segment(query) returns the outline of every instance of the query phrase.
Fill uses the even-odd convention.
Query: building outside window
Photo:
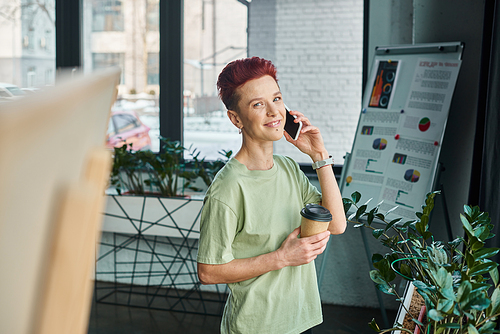
[[[159,85],[159,53],[149,53],[148,56],[148,71],[147,84],[150,85]]]
[[[120,67],[122,71],[121,80],[120,84],[124,84],[124,53],[93,53],[92,63],[94,69],[99,69],[111,67]]]
[[[225,107],[217,96],[216,83],[218,75],[227,63],[233,60],[247,56],[247,47],[248,7],[236,0],[184,0],[184,113],[183,130],[184,146],[196,148],[200,152],[200,156],[210,160],[221,158],[220,151],[235,151],[241,146],[241,136],[227,117]],[[187,153],[185,157],[190,158]]]
[[[13,84],[21,88],[40,88],[54,83],[55,79],[55,0],[0,0],[0,82],[4,83]]]
[[[124,18],[122,10],[122,1],[118,0],[108,0],[104,1],[100,0],[93,0],[92,3],[93,20],[92,23],[92,30],[96,32],[109,31],[124,31]]]
[[[158,31],[159,29],[159,24],[160,20],[159,15],[159,0],[147,0],[146,5],[147,6],[146,10],[147,20],[146,19],[147,26],[147,30],[150,31]]]

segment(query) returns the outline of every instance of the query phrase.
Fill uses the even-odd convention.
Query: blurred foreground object
[[[120,72],[114,69],[85,76],[75,75],[58,80],[56,86],[48,88],[43,94],[34,94],[13,102],[0,104],[0,137],[3,144],[0,153],[0,270],[0,333],[51,333],[86,333],[91,303],[96,240],[102,219],[100,213],[104,204],[104,190],[110,170],[111,154],[105,147],[105,138],[111,106],[116,98]]]

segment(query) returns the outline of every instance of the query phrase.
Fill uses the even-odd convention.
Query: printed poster
[[[427,192],[431,190],[434,174],[440,149],[440,142],[443,136],[449,109],[460,67],[462,61],[425,58],[419,58],[416,63],[409,92],[397,92],[396,81],[401,61],[377,61],[370,89],[370,95],[361,114],[349,163],[345,174],[344,197],[350,197],[351,192],[358,191],[363,195],[362,202],[373,199],[368,206],[368,211],[382,201],[379,212],[384,212],[397,206],[393,214],[409,219],[415,219],[415,212],[419,211]],[[402,94],[408,96],[403,108],[390,108],[393,94]]]
[[[377,70],[373,79],[372,77],[371,94],[368,103],[368,107],[385,109],[389,108],[392,99],[391,98],[396,87],[396,83],[399,61],[383,60],[377,62],[376,66]]]

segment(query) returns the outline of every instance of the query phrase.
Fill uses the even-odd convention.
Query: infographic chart
[[[432,191],[442,141],[452,98],[461,65],[462,42],[430,44],[377,48],[373,62],[371,74],[368,80],[352,151],[344,169],[341,187],[343,197],[349,197],[355,191],[359,191],[364,199],[373,199],[368,206],[368,210],[378,204],[381,212],[397,207],[392,213],[398,217],[415,218],[415,212],[419,211],[427,192]]]

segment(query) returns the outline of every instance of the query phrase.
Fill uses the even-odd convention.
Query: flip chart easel
[[[362,195],[362,202],[372,199],[367,205],[367,212],[379,204],[380,213],[397,207],[389,216],[403,217],[407,220],[414,219],[428,192],[434,190],[437,184],[438,170],[438,161],[452,97],[461,64],[461,59],[464,46],[461,42],[441,43],[376,47],[370,74],[365,88],[360,115],[351,152],[346,155],[339,186],[343,197],[350,198],[352,193],[358,190]],[[369,265],[372,267],[371,254],[364,231],[360,228]],[[386,327],[389,325],[380,292],[376,289],[378,299]],[[325,262],[323,259],[318,277],[320,287],[323,278]],[[328,244],[324,254],[328,254]]]
[[[380,209],[381,213],[398,206],[393,215],[409,220],[415,218],[414,212],[419,210],[426,194],[434,189],[440,151],[452,98],[461,63],[463,44],[459,42],[447,43],[385,47],[377,47],[370,76],[366,86],[360,115],[350,158],[344,166],[344,177],[341,181],[341,189],[343,197],[349,197],[355,191],[362,193],[362,200],[373,199],[368,205],[367,211],[382,202]]]

